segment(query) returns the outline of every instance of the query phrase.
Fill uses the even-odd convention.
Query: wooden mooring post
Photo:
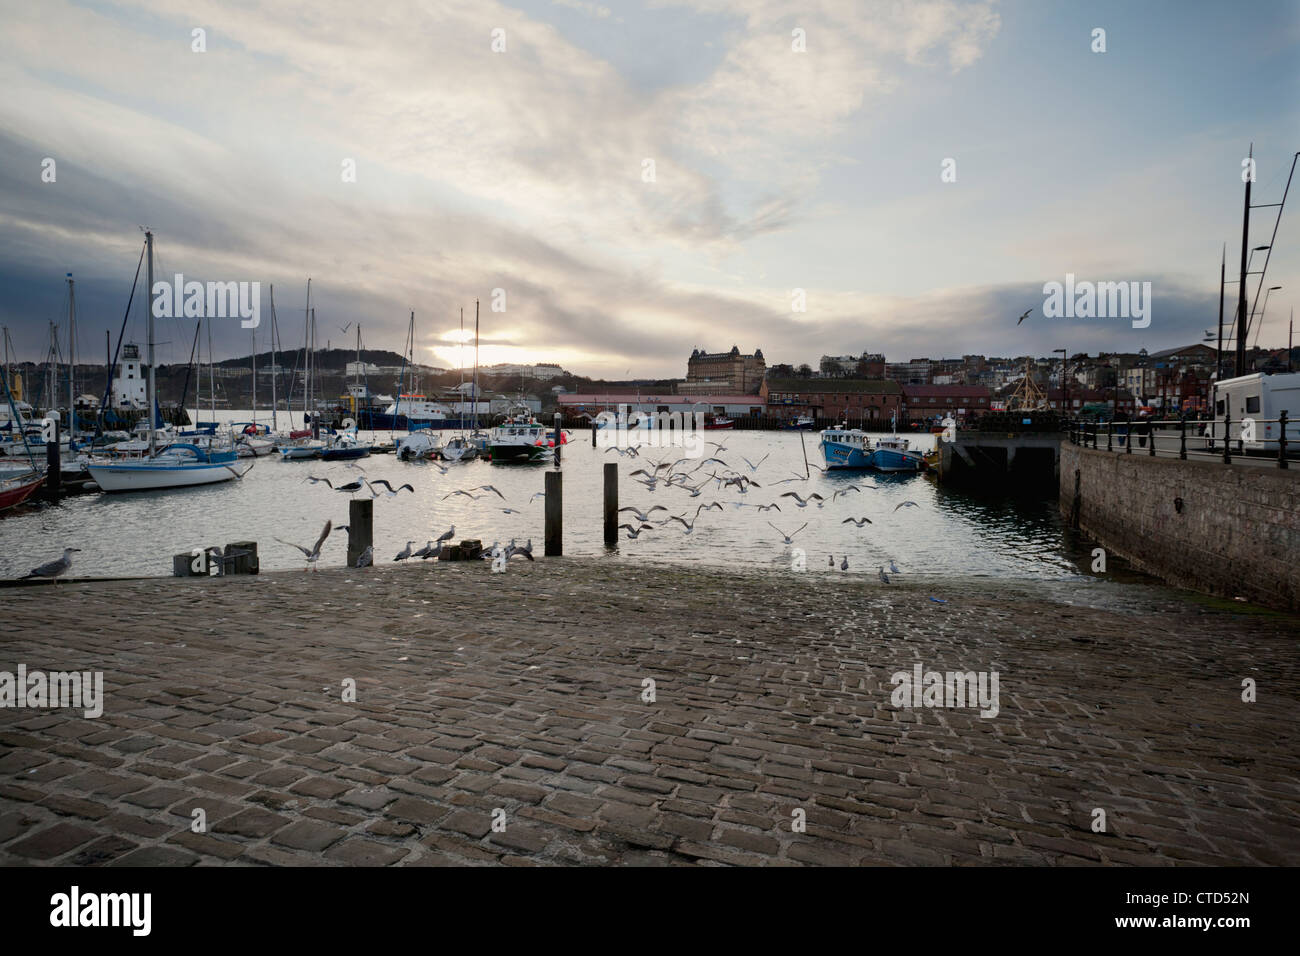
[[[545,472],[545,497],[544,555],[548,557],[555,556],[562,556],[562,472],[557,470]]]
[[[47,473],[45,483],[42,490],[45,497],[50,500],[57,500],[61,492],[60,424],[57,419],[53,419],[52,436],[46,434]]]
[[[347,561],[348,567],[356,567],[357,561],[367,548],[371,547],[373,542],[373,499],[352,499],[349,504],[349,516]]]
[[[618,464],[611,462],[604,465],[604,543],[608,546],[617,545],[618,537]]]

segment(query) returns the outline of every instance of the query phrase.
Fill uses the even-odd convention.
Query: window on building
[[[1258,414],[1260,410],[1260,396],[1249,396],[1246,398],[1245,409],[1247,414]]]

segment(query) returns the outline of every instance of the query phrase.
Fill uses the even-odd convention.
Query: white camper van
[[[1285,412],[1287,416],[1286,437],[1288,444],[1288,457],[1300,454],[1300,373],[1272,374],[1255,373],[1218,382],[1213,385],[1212,398],[1214,421],[1208,424],[1205,431],[1207,447],[1214,448],[1217,441],[1223,438],[1225,415],[1229,418],[1230,438],[1234,443],[1244,438],[1242,446],[1246,452],[1277,454],[1280,427],[1276,420]]]

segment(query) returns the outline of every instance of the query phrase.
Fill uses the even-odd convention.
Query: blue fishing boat
[[[908,440],[896,435],[879,438],[870,452],[869,466],[874,470],[885,472],[919,472],[925,468],[925,461],[922,453],[911,448]]]
[[[864,470],[870,467],[871,451],[870,440],[865,431],[844,427],[825,429],[821,434],[819,444],[827,469],[847,469]]]

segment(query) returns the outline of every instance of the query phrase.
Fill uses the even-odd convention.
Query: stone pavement
[[[512,563],[505,575],[458,564],[274,574],[248,578],[77,583],[6,589],[0,670],[103,670],[104,715],[87,720],[79,709],[0,709],[0,863],[19,864],[648,864],[1300,864],[1300,649],[1295,618],[1227,610],[1149,586],[1094,586],[1076,601],[1031,584],[947,584],[944,605],[927,599],[939,585],[865,583],[824,573],[744,572],[567,559]],[[927,669],[1000,672],[1000,713],[985,720],[973,709],[896,709],[889,676],[918,662]],[[1258,681],[1258,703],[1241,702],[1242,677]],[[1096,808],[1106,811],[1106,833],[1091,830]],[[193,832],[194,809],[203,810],[206,832]],[[356,682],[356,702],[342,700],[347,680]]]

